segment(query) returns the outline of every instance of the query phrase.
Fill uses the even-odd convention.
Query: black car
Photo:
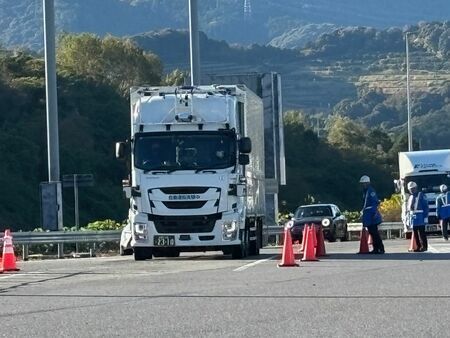
[[[302,234],[305,224],[309,225],[314,224],[317,226],[321,224],[324,233],[324,237],[330,242],[334,242],[338,238],[342,241],[347,240],[347,221],[344,215],[342,214],[337,206],[333,204],[316,204],[312,205],[307,205],[298,207],[290,223],[291,229],[291,233],[293,241],[302,240]]]

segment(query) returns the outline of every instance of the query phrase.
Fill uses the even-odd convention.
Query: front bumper
[[[169,247],[187,248],[185,249],[198,247],[199,248],[213,247],[218,248],[229,246],[239,245],[241,241],[239,238],[239,222],[237,222],[237,226],[236,235],[231,239],[224,239],[223,230],[223,226],[224,222],[228,222],[235,219],[235,218],[229,216],[216,221],[211,231],[205,232],[184,232],[176,233],[172,231],[170,232],[158,232],[153,221],[144,220],[139,222],[136,218],[134,222],[145,223],[147,230],[144,235],[133,233],[131,243],[131,247],[166,247],[155,245],[155,236],[169,236],[174,239],[174,246]]]

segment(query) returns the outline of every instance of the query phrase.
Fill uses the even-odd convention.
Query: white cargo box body
[[[171,131],[179,131],[197,129],[197,124],[201,124],[203,131],[223,129],[226,125],[240,133],[241,137],[250,137],[252,144],[252,150],[249,155],[250,163],[245,166],[246,190],[246,211],[247,217],[265,217],[265,192],[264,127],[264,121],[262,100],[244,85],[226,85],[218,87],[210,86],[199,86],[190,99],[190,104],[186,106],[180,96],[174,95],[175,87],[164,87],[154,88],[161,94],[157,95],[142,96],[142,87],[131,92],[132,123],[132,137],[139,132],[164,132],[169,124]],[[194,116],[193,123],[176,123],[175,119],[177,115]],[[141,184],[139,177],[133,177],[135,181]],[[193,175],[192,177],[197,179],[204,176]],[[173,177],[183,173],[178,172],[171,176]]]
[[[431,150],[429,151],[403,152],[399,152],[399,174],[402,179],[408,176],[417,175],[434,172],[443,173],[450,171],[450,150]]]
[[[450,164],[450,149],[442,150],[417,151],[413,152],[399,152],[399,171],[401,183],[400,190],[402,197],[402,220],[406,226],[406,215],[407,203],[409,195],[407,184],[413,180],[418,186],[420,191],[424,192],[428,201],[429,209],[429,213],[427,231],[436,231],[439,229],[436,211],[436,198],[439,193],[439,185],[449,183]]]

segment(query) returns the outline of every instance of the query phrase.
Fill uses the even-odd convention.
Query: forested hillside
[[[334,113],[350,117],[369,127],[379,127],[388,132],[397,133],[405,129],[406,115],[406,78],[404,33],[399,27],[382,30],[364,27],[349,27],[337,29],[330,33],[323,34],[313,42],[306,43],[303,48],[285,49],[255,45],[246,48],[230,45],[224,41],[216,41],[201,33],[200,37],[202,68],[204,74],[217,73],[267,72],[276,71],[283,76],[283,105],[286,110],[299,110],[317,117],[319,125],[323,128],[329,115]],[[436,137],[437,125],[433,126],[433,121],[438,117],[445,117],[449,113],[448,98],[448,88],[450,81],[450,22],[438,23],[424,23],[410,27],[412,109],[416,135],[423,149],[450,147],[446,130],[450,128],[450,119],[446,119],[442,131]],[[176,68],[189,69],[188,36],[186,31],[163,30],[131,37],[143,49],[153,51],[162,57],[167,72]],[[431,128],[421,128],[422,125],[431,125]]]
[[[94,173],[95,187],[80,188],[81,223],[85,224],[90,220],[112,218],[120,221],[125,218],[126,202],[122,197],[121,181],[125,174],[125,168],[114,159],[114,142],[126,139],[129,133],[129,104],[120,84],[124,82],[130,84],[144,82],[156,84],[160,82],[160,63],[154,55],[144,55],[141,51],[124,41],[112,38],[102,40],[89,36],[76,37],[66,36],[59,50],[58,98],[60,137],[60,156],[61,174]],[[39,227],[39,183],[47,180],[47,161],[45,107],[44,60],[23,53],[2,52],[0,58],[0,185],[2,189],[0,196],[0,225],[24,230]],[[73,226],[73,189],[63,191],[65,225]],[[93,54],[86,56],[89,61],[73,65],[72,60],[89,45]],[[138,74],[132,71],[143,67],[149,71]],[[114,77],[107,76],[109,67],[114,67]],[[122,66],[128,71],[124,74],[117,71]]]
[[[108,37],[103,39],[87,34],[78,36],[66,35],[59,42],[58,57],[58,83],[61,161],[61,174],[92,173],[95,178],[95,187],[80,189],[81,224],[100,219],[111,218],[121,221],[126,217],[127,203],[121,193],[121,181],[126,172],[123,164],[114,159],[114,143],[127,137],[129,129],[129,115],[125,87],[140,83],[161,84],[161,63],[155,55],[144,53],[129,41]],[[0,183],[5,193],[0,195],[0,225],[25,230],[32,229],[39,226],[39,183],[47,179],[45,116],[44,68],[43,59],[26,54],[2,51],[0,55],[0,132],[1,138]],[[286,141],[288,173],[288,186],[282,189],[281,198],[286,201],[288,208],[294,208],[298,204],[313,200],[338,202],[345,209],[359,208],[359,188],[356,178],[363,172],[372,175],[378,182],[380,196],[390,195],[390,180],[381,179],[390,176],[395,167],[392,155],[393,143],[385,133],[376,131],[373,135],[363,126],[351,124],[350,128],[360,130],[359,140],[368,145],[348,148],[345,144],[354,144],[353,135],[340,134],[339,130],[353,122],[343,119],[329,119],[327,128],[330,135],[329,139],[318,138],[311,128],[311,119],[307,116],[293,112],[286,117]],[[66,226],[73,226],[73,209],[72,190],[64,190],[64,217]],[[373,143],[386,142],[389,146],[379,151],[373,151]],[[338,177],[329,174],[337,170],[343,174]],[[370,156],[360,156],[368,149]],[[138,72],[145,68],[147,72]]]
[[[315,39],[316,32],[307,28],[309,24],[319,24],[327,23],[339,26],[366,26],[382,28],[415,24],[420,21],[438,21],[449,20],[450,4],[447,0],[434,0],[430,2],[419,0],[338,0],[252,0],[250,9],[244,14],[244,0],[200,0],[199,5],[200,28],[211,38],[237,43],[249,44],[254,43],[265,44],[273,39],[286,33],[297,34],[302,30],[303,38],[310,40]],[[55,0],[57,26],[60,32],[89,32],[101,35],[108,33],[119,36],[130,35],[166,28],[179,29],[187,29],[187,0]],[[42,27],[42,1],[28,0],[0,0],[0,43],[5,46],[23,46],[37,50],[41,49],[43,44]]]
[[[397,151],[406,150],[405,133],[406,109],[404,47],[403,32],[399,29],[378,30],[369,28],[355,27],[334,30],[299,48],[282,49],[257,45],[239,47],[201,35],[203,72],[223,72],[279,71],[282,75],[284,109],[292,111],[285,115],[288,185],[282,188],[280,200],[286,200],[288,209],[309,201],[336,202],[344,209],[356,210],[360,207],[360,195],[357,179],[363,172],[372,175],[382,198],[392,193],[392,180],[395,176]],[[62,174],[94,173],[96,186],[80,190],[81,223],[109,217],[121,222],[126,216],[127,202],[122,198],[121,183],[126,168],[113,157],[114,141],[126,139],[129,129],[129,108],[126,94],[128,86],[146,83],[153,85],[179,83],[188,68],[187,32],[165,30],[133,36],[130,40],[109,36],[102,38],[89,34],[60,36],[58,47],[58,85]],[[26,230],[39,226],[39,182],[47,180],[45,116],[44,68],[42,56],[9,50],[0,50],[0,174],[0,184],[6,193],[0,195],[0,225]],[[416,25],[411,28],[412,104],[415,146],[425,148],[450,147],[449,72],[449,22]],[[66,226],[73,225],[73,204],[71,189],[64,191]]]

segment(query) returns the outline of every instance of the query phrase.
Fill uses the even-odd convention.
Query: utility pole
[[[412,134],[411,116],[410,97],[410,78],[409,57],[409,32],[406,32],[405,40],[406,42],[406,69],[407,73],[406,77],[407,87],[407,119],[408,139],[408,151],[413,151]]]
[[[197,0],[189,0],[189,22],[190,44],[190,56],[191,78],[191,86],[200,85],[201,74],[200,73],[200,62],[199,41],[198,18],[198,11]]]
[[[44,39],[45,63],[46,97],[47,142],[48,158],[48,179],[50,183],[56,185],[56,208],[58,211],[58,229],[61,230],[63,225],[62,218],[62,198],[60,178],[59,153],[58,119],[57,100],[56,60],[55,53],[55,27],[54,0],[43,0]]]

